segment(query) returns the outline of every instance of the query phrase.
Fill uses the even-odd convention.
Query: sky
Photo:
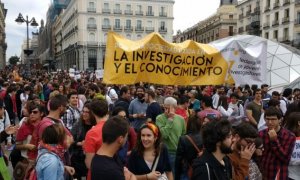
[[[24,23],[20,25],[15,22],[15,20],[21,12],[24,18],[28,15],[29,20],[34,16],[36,20],[40,26],[41,19],[46,19],[46,13],[49,6],[52,0],[0,0],[4,5],[7,10],[8,8],[7,16],[5,20],[6,24],[6,41],[8,46],[7,51],[7,60],[12,56],[16,55],[20,57],[21,51],[21,46],[23,41],[26,40],[26,24]],[[205,0],[175,0],[173,12],[174,17],[173,26],[174,34],[179,30],[183,31],[209,16],[215,13],[219,5],[220,1],[218,0],[209,0],[209,2]],[[29,30],[30,38],[31,36],[31,32],[35,32],[39,29],[30,27]]]

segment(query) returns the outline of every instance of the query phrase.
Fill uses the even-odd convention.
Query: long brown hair
[[[93,114],[92,113],[91,108],[91,104],[90,103],[86,103],[83,108],[87,108],[89,111],[90,120],[89,120],[92,126],[96,125],[97,123],[95,118]],[[81,113],[80,119],[83,124],[85,124],[84,120],[83,119],[83,113]]]
[[[292,132],[298,137],[300,136],[300,128],[299,124],[300,118],[300,112],[293,112],[288,116],[287,120],[286,125],[285,127]]]
[[[145,148],[144,147],[141,140],[141,131],[146,128],[150,129],[153,133],[156,138],[157,138],[154,144],[155,150],[155,155],[158,155],[160,151],[161,145],[161,134],[159,129],[154,123],[148,122],[144,124],[143,124],[139,130],[137,134],[137,142],[135,148],[137,151],[139,155],[143,156]]]

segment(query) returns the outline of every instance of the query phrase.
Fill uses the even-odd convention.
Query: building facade
[[[248,34],[252,35],[261,36],[261,18],[260,13],[261,15],[261,9],[262,1],[258,0],[244,0],[237,5],[238,17],[237,26],[238,30],[238,34]]]
[[[6,54],[7,46],[6,39],[5,26],[5,22],[7,11],[4,6],[4,3],[1,2],[1,0],[0,1],[0,69],[3,69],[6,65]]]
[[[237,12],[236,7],[237,1],[221,1],[220,3],[220,7],[218,8],[216,13],[204,20],[189,28],[181,33],[180,30],[173,38],[173,42],[182,42],[186,40],[192,40],[196,41],[200,43],[208,43],[212,41],[230,36],[236,35],[237,31]]]
[[[118,0],[72,0],[65,10],[61,12],[61,16],[56,17],[54,24],[56,25],[52,29],[55,34],[55,45],[54,49],[55,58],[57,62],[58,68],[62,69],[75,68],[82,70],[89,68],[96,69],[102,69],[104,66],[107,35],[110,30],[118,33],[131,40],[137,40],[142,38],[148,34],[154,32],[159,32],[163,38],[170,42],[172,41],[173,27],[173,10],[174,0],[151,0],[151,2],[143,0],[137,0],[133,1],[127,0],[122,1]]]

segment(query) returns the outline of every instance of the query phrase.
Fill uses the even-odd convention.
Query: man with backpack
[[[288,105],[289,106],[291,98],[292,98],[292,94],[293,90],[291,88],[288,88],[284,89],[282,96],[282,99],[280,101],[280,108],[283,114],[284,116],[287,110]]]

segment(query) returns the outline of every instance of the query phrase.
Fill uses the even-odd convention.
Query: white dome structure
[[[282,87],[289,84],[300,76],[300,50],[285,44],[280,43],[265,39],[261,37],[250,35],[239,35],[230,37],[211,42],[210,44],[218,43],[230,39],[228,38],[233,38],[237,41],[244,47],[255,44],[261,41],[267,41],[267,76],[266,80],[267,80],[266,84],[268,84],[272,87]]]

